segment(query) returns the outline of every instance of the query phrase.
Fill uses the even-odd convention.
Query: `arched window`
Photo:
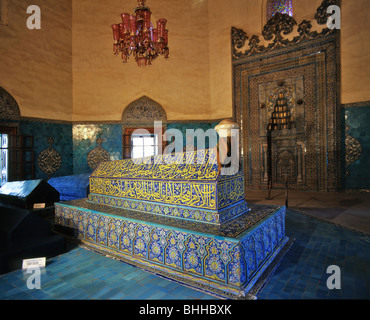
[[[167,116],[165,111],[162,106],[155,101],[145,96],[144,96],[129,104],[122,113],[123,150],[122,155],[124,159],[143,157],[160,154],[162,153],[166,142],[160,143],[158,142],[163,141],[163,129],[165,129],[167,124]],[[154,124],[155,121],[162,121],[162,128],[159,128],[159,133],[155,131]],[[162,146],[162,150],[158,150],[160,146]],[[137,129],[142,129],[140,133]]]
[[[293,16],[293,6],[292,4],[293,0],[267,0],[266,8],[267,20],[268,20],[272,17],[278,12],[292,16]]]

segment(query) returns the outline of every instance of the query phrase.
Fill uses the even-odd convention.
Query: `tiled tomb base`
[[[256,289],[256,285],[262,281],[290,245],[290,241],[285,235],[285,207],[269,206],[252,206],[251,210],[230,221],[218,226],[137,212],[97,204],[89,203],[84,198],[55,204],[56,228],[73,233],[73,238],[90,249],[135,265],[143,269],[221,298],[236,299],[247,299]]]

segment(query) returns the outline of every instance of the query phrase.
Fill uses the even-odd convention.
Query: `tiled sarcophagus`
[[[241,171],[234,175],[221,175],[216,150],[207,149],[196,152],[179,153],[132,160],[131,159],[105,162],[100,164],[90,177],[90,193],[88,197],[88,202],[102,204],[137,211],[214,224],[219,224],[227,221],[247,211],[248,209],[244,194],[244,183]]]
[[[135,163],[131,160],[110,161],[100,164],[90,177],[90,193],[88,198],[64,202],[56,205],[56,224],[73,230],[74,237],[93,250],[115,257],[149,271],[218,296],[230,298],[245,297],[286,245],[288,239],[285,235],[285,207],[261,206],[248,208],[244,195],[243,173],[221,176],[216,151],[206,150],[198,153],[184,153],[172,155],[174,162],[166,161],[166,155],[152,158],[150,162]],[[197,157],[199,161],[187,162],[186,157]]]

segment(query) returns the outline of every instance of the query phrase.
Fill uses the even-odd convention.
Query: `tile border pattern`
[[[126,260],[143,268],[164,275],[169,278],[191,286],[196,286],[201,290],[207,289],[229,298],[245,298],[254,285],[273,260],[287,243],[288,239],[285,235],[285,207],[277,207],[261,220],[240,233],[237,238],[221,237],[204,230],[202,232],[139,220],[130,218],[121,211],[116,209],[113,215],[103,211],[94,211],[87,206],[81,205],[81,201],[75,202],[71,201],[66,203],[57,203],[55,212],[56,226],[68,228],[73,232],[75,238],[88,247],[101,253],[110,255]],[[78,202],[79,206],[73,204]]]

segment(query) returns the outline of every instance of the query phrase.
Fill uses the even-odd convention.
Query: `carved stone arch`
[[[19,107],[15,99],[6,90],[1,87],[0,88],[0,119],[13,120],[20,120],[21,116]]]
[[[122,132],[126,128],[148,128],[154,126],[154,121],[161,121],[164,128],[167,123],[167,115],[163,107],[157,102],[146,96],[144,96],[130,103],[124,110],[122,116]]]

